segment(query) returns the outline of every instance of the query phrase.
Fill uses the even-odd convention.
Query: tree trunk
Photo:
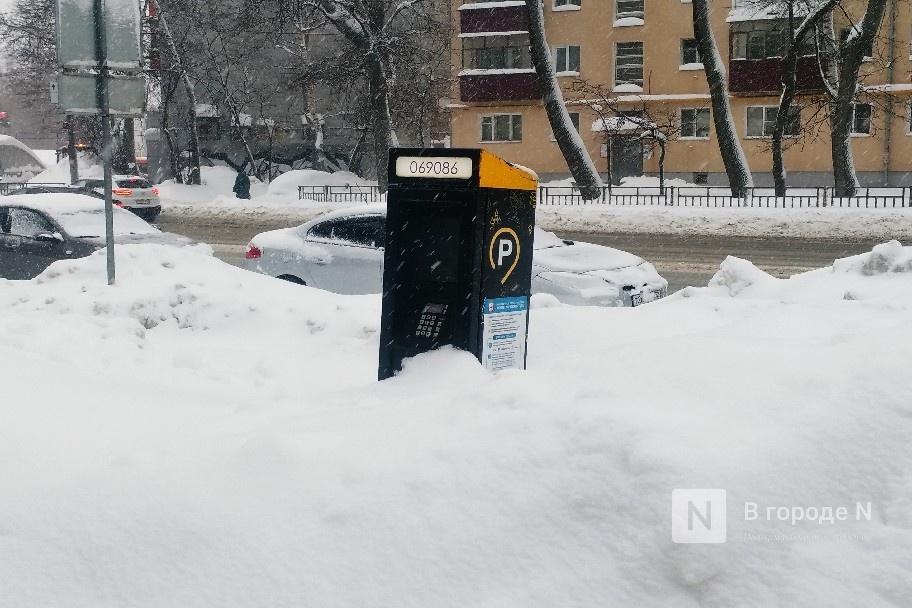
[[[845,104],[838,99],[829,104],[829,115],[832,137],[831,149],[836,196],[843,197],[850,197],[855,195],[859,186],[851,148],[851,133],[853,110],[851,103]],[[840,92],[840,98],[844,98],[845,93]],[[854,86],[851,95],[854,99]]]
[[[545,109],[552,131],[570,172],[580,191],[582,199],[588,200],[598,199],[601,195],[602,181],[587,151],[580,135],[571,122],[557,81],[545,32],[543,8],[540,0],[525,0],[528,15],[531,59],[536,71],[538,83],[542,93]]]
[[[188,184],[199,185],[201,181],[200,176],[200,154],[196,115],[197,100],[194,87],[177,48],[164,14],[161,10],[158,0],[151,0],[155,6],[158,17],[161,32],[166,41],[186,90],[189,104],[188,117],[188,129],[190,133],[189,169]]]
[[[726,73],[711,27],[708,0],[692,0],[694,34],[704,65],[704,69],[709,87],[714,124],[719,147],[733,196],[738,197],[744,196],[747,189],[753,186],[753,181],[742,146],[735,128],[728,97]]]
[[[189,153],[188,184],[195,185],[201,185],[200,154],[199,140],[197,126],[196,101],[195,91],[191,94],[191,90],[188,89],[188,97],[190,100],[188,111]],[[189,83],[189,77],[185,81],[187,85],[192,87]]]
[[[783,154],[783,142],[788,119],[788,111],[796,94],[797,84],[796,80],[797,66],[802,40],[815,32],[820,20],[829,15],[839,0],[827,0],[816,7],[805,17],[797,28],[795,27],[794,0],[789,0],[788,11],[788,28],[790,39],[786,57],[782,60],[783,85],[772,141],[773,176],[776,196],[785,196],[787,188]]]
[[[797,38],[794,21],[794,4],[790,1],[788,5],[788,30],[790,39],[786,55],[782,61],[782,92],[780,98],[772,140],[772,169],[774,181],[775,194],[778,198],[786,196],[786,176],[783,155],[783,140],[788,117],[788,111],[794,98],[796,89],[796,74],[800,39]]]
[[[375,55],[367,55],[367,68],[369,79],[370,109],[373,150],[378,183],[381,193],[385,193],[388,185],[388,174],[389,152],[392,143],[391,124],[389,105],[389,91],[385,71],[379,58]]]
[[[838,70],[831,69],[828,75],[830,92],[828,108],[831,136],[832,158],[836,196],[850,197],[855,195],[859,186],[855,169],[851,145],[852,122],[858,83],[858,75],[865,56],[865,49],[872,47],[874,39],[884,17],[886,6],[885,0],[868,0],[865,13],[857,31],[853,31],[846,41],[840,43],[831,54],[838,64]],[[831,17],[825,21],[825,29],[833,41],[833,26]]]

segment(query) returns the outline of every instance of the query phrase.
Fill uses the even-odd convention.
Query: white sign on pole
[[[62,74],[58,78],[60,104],[67,113],[89,115],[102,114],[97,102],[97,76],[89,74]],[[110,105],[109,116],[116,117],[137,118],[144,116],[146,84],[144,76],[117,76],[108,78]]]
[[[88,69],[100,67],[100,60],[96,51],[94,0],[57,0],[57,50],[59,67],[71,69]],[[109,69],[120,71],[139,72],[142,68],[142,58],[140,44],[140,4],[138,0],[101,0]]]
[[[58,84],[56,81],[52,81],[49,86],[50,97],[51,103],[55,105],[59,104],[59,97]]]

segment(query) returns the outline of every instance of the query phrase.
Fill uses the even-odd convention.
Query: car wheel
[[[285,274],[286,275],[280,275],[276,278],[283,280],[296,284],[301,285],[306,285],[306,282],[299,278],[293,275],[289,275]]]

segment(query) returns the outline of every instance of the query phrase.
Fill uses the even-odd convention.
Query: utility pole
[[[107,273],[108,284],[113,286],[115,279],[114,239],[112,190],[113,185],[111,116],[132,118],[142,116],[145,110],[146,79],[142,76],[142,59],[139,35],[140,14],[139,5],[135,0],[57,0],[57,55],[59,71],[57,87],[60,105],[67,114],[98,115],[102,124],[102,155],[104,172],[104,200]]]
[[[107,44],[104,20],[104,0],[93,0],[93,6],[96,56],[99,60],[98,73],[96,80],[96,101],[100,111],[100,116],[102,123],[102,148],[104,191],[105,219],[105,231],[108,285],[113,285],[115,280],[115,261],[114,257],[112,183],[113,183],[111,121],[110,116],[110,100]]]

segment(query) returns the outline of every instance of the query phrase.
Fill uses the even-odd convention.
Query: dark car
[[[53,194],[10,195],[0,198],[0,279],[30,279],[41,273],[52,263],[59,260],[85,257],[105,246],[105,218],[103,201],[83,194]],[[150,243],[184,246],[197,244],[193,240],[179,235],[162,232],[128,211],[114,207],[114,241],[119,244]]]

